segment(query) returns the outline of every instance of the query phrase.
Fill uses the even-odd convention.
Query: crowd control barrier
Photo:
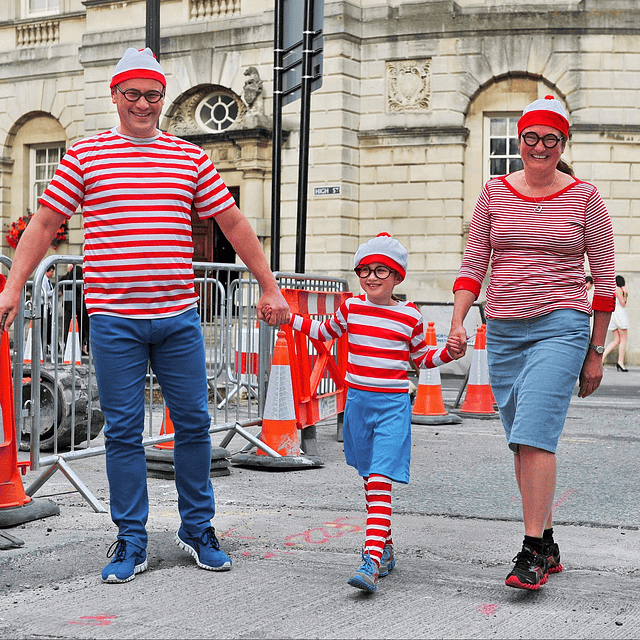
[[[59,470],[97,513],[107,511],[78,476],[80,460],[105,454],[101,433],[105,421],[100,409],[89,339],[90,327],[83,309],[81,256],[53,255],[44,259],[23,291],[20,311],[10,331],[13,379],[23,382],[14,386],[14,410],[16,421],[16,439],[23,451],[29,450],[29,470],[40,474],[24,491],[32,496]],[[205,347],[209,390],[210,434],[223,434],[226,447],[236,434],[245,440],[245,448],[258,446],[270,456],[278,457],[278,453],[263,446],[255,432],[261,425],[276,330],[257,320],[256,306],[260,296],[260,286],[243,264],[194,263],[195,285],[200,298],[198,306]],[[160,386],[150,369],[147,379],[144,444],[147,449],[156,444],[173,440],[175,434],[161,431],[166,412]],[[347,280],[303,274],[277,273],[279,286],[334,291],[346,291]],[[51,282],[53,293],[48,301],[44,299],[43,283],[50,266],[55,268]],[[232,453],[219,451],[221,458],[212,468],[221,472]],[[0,272],[7,274],[11,267],[11,259],[0,254]],[[29,353],[24,353],[30,327],[32,332]]]
[[[260,439],[262,446],[257,446],[257,452],[242,451],[231,460],[237,464],[284,469],[308,468],[323,465],[317,446],[315,428],[316,423],[344,412],[347,389],[344,381],[347,365],[347,335],[326,342],[308,337],[286,325],[279,331],[274,351]],[[281,289],[292,312],[321,321],[333,315],[342,303],[353,294],[346,292],[336,292]],[[265,445],[279,453],[279,458],[269,454],[265,455]],[[302,434],[298,440],[298,430]]]

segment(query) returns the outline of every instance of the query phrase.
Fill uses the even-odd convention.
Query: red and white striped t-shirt
[[[468,243],[453,290],[466,289],[478,296],[490,261],[491,273],[486,295],[485,315],[490,318],[523,318],[539,316],[560,308],[571,308],[590,314],[592,310],[611,311],[615,308],[615,264],[613,231],[609,214],[595,186],[578,180],[543,201],[541,212],[535,213],[537,201],[515,190],[503,176],[486,182],[477,202],[470,227]],[[589,303],[585,283],[584,254],[588,255],[590,272],[594,281],[593,306]]]
[[[345,381],[348,387],[369,391],[382,392],[406,392],[410,389],[407,372],[410,358],[420,367],[431,368],[453,361],[445,348],[430,347],[426,344],[422,314],[412,302],[399,302],[391,307],[372,304],[364,294],[346,300],[332,317],[323,322],[293,314],[290,324],[297,330],[315,339],[327,341],[348,333],[348,360]]]
[[[213,216],[235,204],[233,198],[210,160],[200,147],[163,132],[150,139],[137,139],[124,136],[113,129],[75,143],[64,156],[50,184],[39,202],[68,218],[82,205],[84,232],[84,259],[83,272],[86,304],[89,314],[125,315],[141,318],[171,317],[196,304],[198,298],[193,285],[191,211],[194,206],[201,219]]]

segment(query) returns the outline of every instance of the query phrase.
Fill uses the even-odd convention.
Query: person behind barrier
[[[598,388],[603,374],[602,355],[610,314],[614,307],[614,246],[611,219],[596,187],[572,176],[559,164],[570,132],[566,111],[558,100],[550,96],[527,105],[518,123],[519,149],[525,169],[487,181],[476,204],[461,267],[453,288],[455,299],[450,335],[467,345],[463,319],[478,296],[490,261],[491,273],[486,295],[487,347],[490,381],[510,447],[514,453],[516,480],[521,493],[525,533],[522,549],[514,559],[515,565],[505,580],[509,587],[536,590],[547,581],[548,574],[562,571],[559,548],[553,537],[552,509],[556,479],[556,451],[575,384],[579,378],[579,397],[586,398]],[[585,253],[588,257],[594,284],[593,304],[588,301],[584,269]],[[590,314],[594,316],[590,336]]]
[[[629,324],[626,308],[628,293],[624,277],[620,275],[616,275],[616,296],[615,309],[611,317],[609,328],[613,334],[613,340],[606,347],[603,356],[603,360],[618,345],[618,358],[616,364],[616,369],[621,372],[628,372],[624,365],[627,336]]]
[[[386,576],[396,563],[391,532],[391,482],[409,483],[411,436],[411,406],[407,371],[410,358],[419,366],[431,369],[463,356],[458,339],[452,337],[445,348],[431,348],[426,344],[422,314],[413,303],[399,300],[393,295],[394,287],[405,279],[408,258],[406,250],[401,243],[387,234],[383,233],[359,246],[354,259],[354,267],[365,295],[348,298],[332,317],[323,322],[295,314],[289,319],[293,328],[315,339],[327,341],[348,333],[348,359],[345,380],[348,390],[344,414],[343,438],[346,463],[355,468],[363,479],[367,514],[366,537],[362,553],[362,564],[348,581],[350,585],[363,590],[376,591],[378,576]]]
[[[52,323],[53,319],[52,312],[54,289],[50,279],[54,277],[55,270],[55,266],[51,265],[47,270],[41,284],[41,336],[43,349],[46,354],[51,350],[53,356],[52,345]]]
[[[112,519],[118,528],[117,538],[107,555],[112,558],[101,574],[104,582],[125,583],[147,568],[147,532],[148,504],[145,455],[142,441],[145,413],[145,380],[149,362],[161,385],[175,430],[174,467],[181,523],[174,541],[194,557],[198,566],[210,570],[230,570],[233,561],[221,550],[211,522],[215,512],[213,488],[210,479],[211,447],[206,362],[194,284],[191,212],[193,206],[201,218],[214,217],[245,265],[252,271],[263,290],[257,305],[257,317],[264,320],[263,309],[268,305],[271,325],[281,324],[288,318],[288,309],[256,236],[203,149],[157,129],[166,89],[165,74],[150,49],[128,48],[117,64],[110,85],[112,102],[117,106],[118,126],[74,144],[65,155],[17,249],[7,286],[0,296],[1,324],[10,325],[18,312],[21,288],[48,248],[56,229],[82,205],[84,232],[84,286],[101,408],[106,417],[105,442]]]

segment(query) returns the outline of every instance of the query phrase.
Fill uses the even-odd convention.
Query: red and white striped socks
[[[391,531],[391,521],[392,505],[391,492],[392,486],[390,480],[382,475],[373,474],[364,479],[365,498],[367,510],[366,533],[364,552],[369,554],[376,564],[380,564],[385,544],[392,544]]]

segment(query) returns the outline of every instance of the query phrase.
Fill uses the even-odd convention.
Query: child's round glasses
[[[359,278],[367,278],[372,273],[379,279],[383,280],[388,278],[391,274],[392,270],[385,266],[378,266],[372,269],[365,265],[366,266],[359,266],[354,269]]]
[[[135,89],[128,89],[123,91],[117,84],[115,87],[124,96],[127,101],[134,103],[138,101],[143,96],[147,102],[151,104],[159,102],[164,97],[164,93],[154,90],[143,93]]]
[[[522,137],[526,145],[530,147],[535,147],[541,139],[545,148],[550,149],[555,147],[563,138],[559,138],[552,134],[548,134],[542,137],[538,136],[535,132],[526,132]]]

